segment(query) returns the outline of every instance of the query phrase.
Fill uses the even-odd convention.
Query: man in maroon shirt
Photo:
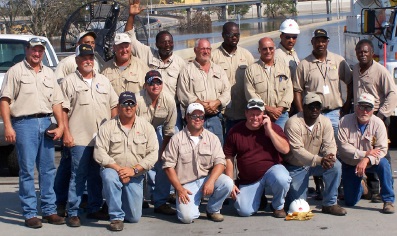
[[[226,174],[233,179],[234,160],[236,156],[237,163],[239,186],[234,186],[231,196],[235,201],[234,205],[237,211],[240,216],[249,216],[258,211],[262,196],[266,187],[270,187],[273,194],[272,208],[274,217],[279,218],[283,218],[287,215],[284,210],[284,204],[286,195],[289,189],[291,179],[288,172],[282,164],[281,154],[286,154],[290,151],[288,140],[280,127],[272,122],[268,116],[264,114],[265,104],[261,99],[255,98],[249,100],[245,114],[247,120],[239,123],[231,129],[228,135],[224,149],[226,157]]]

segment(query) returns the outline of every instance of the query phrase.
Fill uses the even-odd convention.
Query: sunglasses
[[[373,110],[373,107],[361,105],[358,105],[359,110],[369,112]]]
[[[136,103],[132,102],[126,102],[119,105],[123,108],[131,107],[131,108],[136,106]]]
[[[224,34],[226,38],[227,37],[229,38],[236,37],[240,37],[240,33],[227,33],[229,34]]]
[[[33,38],[29,40],[29,43],[31,43],[35,44],[40,43],[44,45],[46,45],[46,41],[43,39],[37,38]]]
[[[199,119],[200,120],[204,120],[204,115],[190,115],[191,119],[194,120]]]
[[[265,47],[260,49],[263,51],[273,51],[274,49],[274,47]]]
[[[162,85],[163,82],[162,81],[157,79],[158,80],[153,80],[149,83],[147,84],[150,86],[158,85]]]
[[[292,36],[286,35],[285,37],[287,40],[292,39],[297,39],[297,36]]]
[[[312,111],[316,109],[317,110],[321,110],[322,106],[321,104],[309,104],[308,107],[308,109]]]
[[[250,106],[256,106],[263,107],[264,105],[264,103],[263,102],[251,101],[248,103],[248,106],[252,107]]]

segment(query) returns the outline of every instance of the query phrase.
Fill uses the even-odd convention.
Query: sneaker
[[[207,218],[215,222],[222,222],[224,219],[223,215],[219,213],[212,213],[206,212],[207,216]]]
[[[393,203],[391,202],[385,202],[383,206],[383,208],[382,212],[385,214],[393,214],[395,212]]]
[[[61,217],[65,217],[67,216],[66,205],[64,204],[59,204],[58,206],[57,204],[56,212],[57,210],[57,215]]]
[[[123,230],[124,224],[122,220],[112,220],[110,224],[108,229],[111,231],[121,231]]]
[[[156,208],[154,208],[154,212],[157,213],[163,214],[166,215],[176,215],[176,210],[172,208],[171,207],[171,206],[167,204],[164,204]]]
[[[336,204],[335,205],[329,206],[322,206],[322,213],[329,214],[337,216],[343,216],[347,214],[346,210],[340,206]]]
[[[99,211],[96,212],[88,213],[86,217],[88,219],[93,219],[107,221],[110,219],[109,214],[105,212]]]
[[[373,195],[372,193],[371,202],[372,203],[381,203],[383,202],[380,195],[381,194],[375,193]]]
[[[42,226],[42,222],[39,218],[35,217],[28,219],[25,220],[25,226],[26,226],[30,228],[35,228],[33,229],[41,228]]]
[[[71,216],[73,217],[69,217],[68,222],[68,226],[73,227],[80,227],[81,225],[80,218],[77,216]]]
[[[42,218],[42,222],[44,223],[48,223],[56,225],[61,225],[66,223],[66,222],[64,217],[61,217],[56,214],[51,214],[53,215],[43,216]]]

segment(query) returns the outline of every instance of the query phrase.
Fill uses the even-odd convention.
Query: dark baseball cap
[[[161,75],[158,71],[154,70],[151,70],[147,72],[145,78],[145,83],[150,84],[154,79],[158,79],[162,81],[162,79]]]
[[[119,97],[119,104],[122,104],[126,102],[126,101],[130,101],[134,103],[135,105],[136,103],[136,98],[135,94],[129,91],[124,91],[126,92],[122,92]]]
[[[313,38],[324,37],[329,39],[328,35],[326,30],[322,29],[316,29],[313,33]]]
[[[92,47],[90,45],[86,44],[83,44],[79,45],[76,49],[76,54],[74,55],[78,56],[93,55],[94,55],[94,51]]]

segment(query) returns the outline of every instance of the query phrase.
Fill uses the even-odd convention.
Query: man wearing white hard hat
[[[360,199],[363,194],[368,190],[366,184],[363,180],[366,172],[377,173],[379,178],[381,188],[380,195],[384,204],[382,212],[386,214],[390,214],[394,213],[394,205],[395,196],[393,188],[393,180],[389,161],[385,158],[388,148],[388,140],[386,128],[383,122],[378,116],[374,115],[375,97],[368,93],[362,93],[359,97],[355,109],[355,113],[344,116],[340,121],[339,125],[338,138],[339,156],[342,161],[342,179],[344,187],[345,203],[348,206],[354,206]]]
[[[209,198],[206,208],[207,217],[211,220],[217,222],[223,221],[223,215],[220,214],[220,210],[224,201],[230,194],[234,185],[233,180],[223,173],[225,169],[226,161],[219,138],[214,134],[204,128],[205,109],[200,103],[192,103],[187,107],[185,116],[187,125],[183,130],[173,136],[162,155],[163,168],[176,191],[177,196],[176,200],[177,216],[180,221],[187,224],[191,223],[200,216],[199,207],[202,196],[208,196]]]
[[[131,40],[127,33],[117,33],[114,40],[113,50],[114,52],[114,58],[111,60],[105,63],[103,71],[101,73],[107,77],[110,81],[115,91],[118,95],[126,91],[137,93],[142,90],[145,82],[144,78],[149,70],[148,66],[136,57],[132,56],[131,49]]]

